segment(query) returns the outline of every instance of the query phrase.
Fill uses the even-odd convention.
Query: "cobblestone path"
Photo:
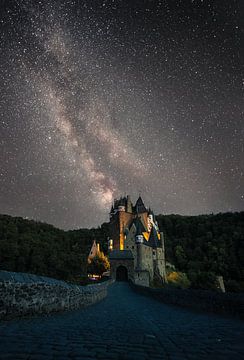
[[[244,322],[233,319],[218,316],[199,313],[163,304],[155,300],[136,293],[125,283],[114,283],[109,289],[108,297],[100,303],[79,311],[7,322],[0,322],[0,359],[41,359],[116,359],[120,360],[125,359],[137,360],[152,359],[211,359],[215,360],[222,359],[239,360],[244,359]]]

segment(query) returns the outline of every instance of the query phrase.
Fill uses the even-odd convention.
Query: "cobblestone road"
[[[79,311],[68,313],[0,323],[0,359],[88,359],[129,359],[133,360],[156,359],[217,359],[224,359],[237,360],[244,359],[244,322],[236,320],[213,315],[201,314],[180,308],[165,305],[155,300],[133,292],[126,283],[116,283],[109,287],[108,297],[100,303]]]

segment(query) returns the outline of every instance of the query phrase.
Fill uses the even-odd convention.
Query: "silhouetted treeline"
[[[175,265],[177,269],[186,273],[194,288],[209,288],[214,287],[215,275],[222,275],[224,279],[227,290],[232,291],[244,291],[244,212],[238,213],[222,213],[214,215],[187,216],[173,215],[161,215],[157,216],[158,225],[165,235],[166,259],[170,262]]]
[[[53,277],[59,279],[69,280],[74,281],[79,275],[86,274],[87,260],[87,253],[89,252],[90,246],[92,240],[90,230],[83,229],[79,231],[78,237],[76,232],[67,232],[58,229],[51,225],[24,219],[19,217],[13,217],[5,215],[0,215],[0,269],[21,272],[26,272]]]

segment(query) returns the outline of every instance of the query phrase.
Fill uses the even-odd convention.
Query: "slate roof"
[[[125,259],[129,260],[132,259],[133,261],[134,257],[133,254],[131,250],[114,250],[109,253],[109,259],[113,260],[114,259]]]
[[[159,239],[158,238],[157,231],[153,225],[152,227],[149,238],[147,242],[145,242],[145,245],[149,246],[153,248],[156,248],[161,247],[161,243]]]
[[[144,225],[139,217],[136,217],[134,221],[132,222],[135,224],[136,228],[136,235],[135,233],[136,237],[138,235],[142,235],[146,230]]]
[[[141,196],[140,195],[137,201],[136,200],[135,208],[135,212],[139,213],[138,214],[142,213],[147,212],[147,210],[142,200]]]

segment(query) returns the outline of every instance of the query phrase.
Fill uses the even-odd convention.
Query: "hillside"
[[[177,269],[186,273],[191,282],[193,288],[212,288],[215,275],[223,275],[228,291],[244,291],[244,212],[239,213],[227,213],[212,215],[186,216],[174,215],[158,215],[157,219],[160,229],[165,235],[166,259],[175,265]],[[94,238],[100,242],[102,250],[106,252],[108,232],[108,223],[103,223],[100,228],[64,231],[47,224],[5,215],[0,215],[0,269],[33,273],[66,280],[74,280],[82,274],[86,275],[87,256]]]
[[[6,215],[0,215],[0,269],[22,272],[26,272],[53,277],[58,279],[73,280],[81,274],[86,274],[87,257],[94,234],[91,230],[84,229],[74,232],[70,231],[66,232],[62,230],[58,229],[51,225],[24,219],[19,217],[13,217]]]
[[[192,287],[199,288],[212,288],[214,275],[223,275],[227,290],[232,291],[244,291],[244,211],[237,213],[222,213],[214,215],[185,216],[175,215],[161,215],[157,216],[158,225],[165,235],[166,259],[175,265],[178,270],[186,272],[192,284]]]

